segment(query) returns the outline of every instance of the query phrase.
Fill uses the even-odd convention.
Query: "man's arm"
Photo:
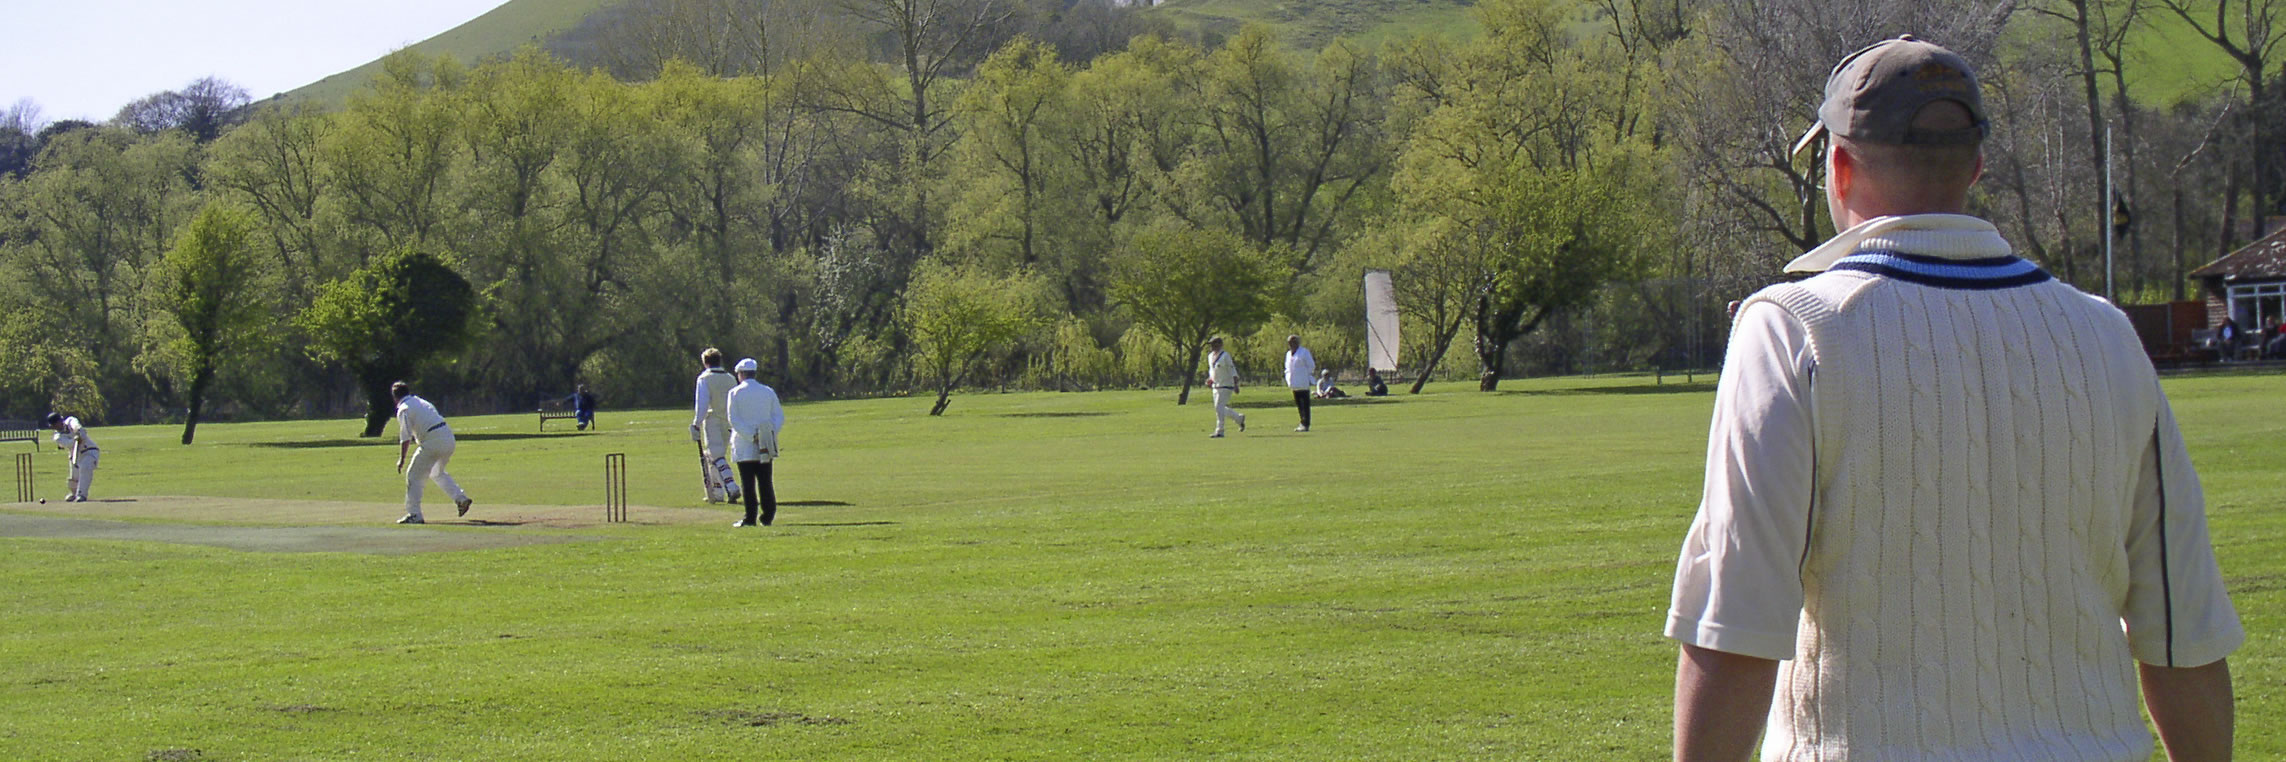
[[[695,440],[697,429],[703,422],[708,412],[710,405],[710,397],[703,374],[696,383],[696,388],[694,396],[694,414],[692,425]]]
[[[396,471],[402,473],[405,468],[408,453],[412,444],[412,440],[400,440],[400,454],[396,464]]]
[[[1777,661],[1707,649],[1684,643],[1676,672],[1674,719],[1674,759],[1681,762],[1749,760],[1761,734],[1770,705],[1778,665]]]
[[[2138,663],[2145,701],[2154,724],[2171,760],[2175,762],[2226,762],[2232,758],[2234,727],[2234,700],[2228,663],[2226,658],[2200,667],[2174,668]]]

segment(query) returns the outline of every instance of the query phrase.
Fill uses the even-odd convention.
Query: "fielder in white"
[[[435,407],[420,397],[412,395],[404,381],[392,384],[391,392],[397,402],[396,420],[400,435],[400,455],[396,469],[406,477],[406,515],[397,521],[401,524],[425,524],[421,506],[424,478],[432,480],[454,500],[458,515],[465,516],[473,502],[445,469],[455,450],[457,438]],[[408,469],[407,450],[412,450]]]
[[[69,450],[70,461],[65,502],[84,502],[88,500],[88,494],[99,458],[98,448],[78,419],[52,412],[44,418],[45,425],[55,431],[54,438],[57,448]]]
[[[1245,416],[1229,406],[1230,397],[1238,391],[1238,378],[1234,362],[1229,354],[1223,350],[1223,339],[1218,336],[1209,340],[1210,352],[1208,358],[1208,383],[1211,388],[1216,416],[1216,427],[1210,438],[1219,438],[1225,436],[1225,419],[1235,419],[1241,432],[1246,430]]]
[[[777,511],[772,472],[772,465],[778,450],[778,434],[784,423],[783,407],[773,389],[755,380],[759,363],[748,357],[736,364],[736,375],[742,382],[728,394],[728,413],[732,432],[731,455],[736,462],[744,493],[745,517],[733,527],[767,526],[771,524]]]
[[[728,394],[738,382],[731,373],[723,369],[723,354],[716,348],[707,348],[700,356],[705,369],[697,376],[691,437],[693,442],[703,442],[701,457],[706,502],[711,503],[739,500],[741,495],[735,476],[726,458],[730,429],[728,413]]]

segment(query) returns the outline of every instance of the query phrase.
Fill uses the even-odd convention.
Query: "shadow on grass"
[[[319,449],[385,445],[398,443],[393,437],[382,436],[371,438],[344,438],[312,440],[263,442],[252,442],[245,445],[250,447],[288,449]],[[474,433],[456,434],[456,442],[508,441],[559,437],[560,432],[556,434],[538,433]]]
[[[847,527],[886,526],[895,525],[899,522],[881,520],[879,521],[832,522],[776,522],[777,526],[833,527]]]
[[[1687,383],[1678,381],[1674,383],[1603,387],[1589,387],[1545,390],[1502,390],[1495,393],[1503,395],[1543,396],[1594,396],[1686,394],[1714,391],[1716,385],[1712,381]]]
[[[1094,417],[1107,416],[1111,413],[1099,412],[1073,411],[1075,412],[1045,412],[1011,413],[999,414],[999,417],[1020,418],[1061,418]]]
[[[528,523],[523,521],[501,521],[478,519],[472,519],[449,522],[463,525],[476,526],[502,526],[507,527],[522,526]],[[448,523],[442,521],[438,523]]]
[[[369,439],[341,439],[286,441],[252,442],[245,445],[249,447],[283,449],[314,449],[371,446],[394,444],[395,440],[376,437]]]
[[[1336,399],[1311,399],[1312,410],[1323,408],[1374,405],[1397,404],[1403,401],[1393,396],[1375,397],[1354,396]],[[1235,402],[1230,406],[1236,409],[1294,409],[1294,402],[1290,394],[1279,398],[1268,400],[1252,400],[1244,402]],[[1210,396],[1206,401],[1211,410],[1212,401]]]

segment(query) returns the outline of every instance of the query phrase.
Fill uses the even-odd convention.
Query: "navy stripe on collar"
[[[1960,260],[1888,251],[1858,251],[1837,261],[1829,270],[1850,270],[1870,273],[1931,287],[1970,290],[1990,290],[2011,288],[2044,282],[2052,279],[2049,274],[2029,261],[2013,256]]]

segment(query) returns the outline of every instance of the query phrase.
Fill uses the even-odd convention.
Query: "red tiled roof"
[[[2249,277],[2286,277],[2286,226],[2263,238],[2192,271],[2188,275],[2193,278]]]

